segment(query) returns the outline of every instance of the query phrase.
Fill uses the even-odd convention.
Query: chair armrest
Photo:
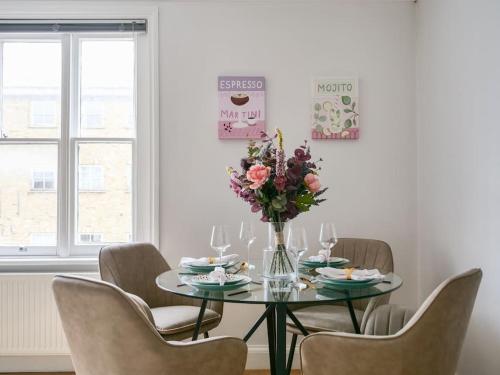
[[[300,355],[302,375],[362,374],[385,375],[400,375],[404,373],[402,366],[402,358],[403,346],[397,336],[367,336],[343,333],[329,332],[324,332],[306,336],[302,341],[300,347]]]
[[[363,331],[364,335],[376,335],[383,336],[392,335],[396,333],[404,327],[414,314],[414,310],[401,307],[397,305],[382,305],[373,310],[368,317],[366,325]]]
[[[226,375],[240,375],[244,373],[247,356],[247,344],[242,340],[237,338],[227,337],[216,337],[191,342],[171,341],[165,343],[170,346],[169,350],[170,354],[166,365],[169,369],[168,373],[176,374],[203,375],[209,374]]]

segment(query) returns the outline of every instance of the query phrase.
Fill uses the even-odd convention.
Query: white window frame
[[[145,18],[148,23],[148,33],[136,34],[136,138],[132,141],[127,138],[80,139],[74,138],[79,112],[73,110],[71,119],[68,109],[76,104],[79,97],[73,94],[69,100],[71,90],[79,90],[77,72],[68,70],[70,59],[78,58],[78,53],[68,47],[71,36],[67,34],[33,35],[0,35],[0,39],[59,39],[63,42],[61,106],[61,137],[56,139],[18,139],[0,138],[0,144],[59,144],[58,169],[58,230],[57,247],[12,246],[0,247],[0,267],[4,258],[9,265],[17,265],[4,256],[18,258],[21,266],[25,260],[31,263],[37,259],[29,257],[42,255],[63,258],[68,258],[68,264],[73,264],[72,257],[90,256],[94,260],[100,245],[76,245],[76,193],[76,148],[80,142],[131,142],[133,149],[133,231],[132,236],[134,241],[144,241],[159,245],[158,129],[159,115],[158,60],[158,6],[129,6],[117,11],[116,6],[106,5],[89,8],[85,5],[71,4],[53,4],[44,6],[43,11],[36,7],[23,11],[14,11],[8,7],[0,10],[4,19],[38,19],[114,19]],[[110,37],[123,37],[123,34],[115,35],[109,33]],[[90,37],[88,33],[81,37]],[[70,163],[74,168],[69,168]]]

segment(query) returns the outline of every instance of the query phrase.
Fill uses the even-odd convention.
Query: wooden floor
[[[75,375],[74,373],[66,372],[46,373],[41,373],[37,372],[35,373],[0,373],[0,374],[13,375]],[[245,370],[245,375],[268,375],[270,374],[268,370],[247,370],[246,372]],[[298,375],[300,374],[298,370],[293,370],[291,375]]]

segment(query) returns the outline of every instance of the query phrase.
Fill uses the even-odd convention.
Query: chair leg
[[[286,372],[287,375],[290,375],[291,373],[292,366],[297,339],[297,334],[293,334],[290,347],[290,351],[288,357]]]
[[[204,332],[204,337],[205,339],[209,338],[209,332],[207,331]]]

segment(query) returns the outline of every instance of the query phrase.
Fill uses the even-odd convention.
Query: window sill
[[[0,273],[14,273],[25,272],[34,273],[65,272],[98,272],[98,259],[94,257],[45,257],[41,256],[37,257],[27,257],[0,257]]]

